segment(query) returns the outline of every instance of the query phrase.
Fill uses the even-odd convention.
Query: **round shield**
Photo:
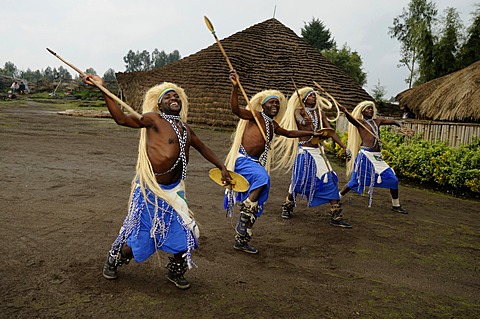
[[[244,192],[248,190],[249,186],[249,182],[241,175],[237,173],[230,171],[229,172],[230,175],[232,179],[232,183],[230,184],[225,184],[222,180],[222,175],[221,170],[217,168],[214,168],[209,171],[209,176],[213,181],[219,185],[237,192]]]
[[[316,132],[318,132],[322,134],[321,136],[314,136],[312,139],[312,144],[320,144],[322,141],[327,139],[331,137],[335,134],[335,130],[331,128],[323,128]]]

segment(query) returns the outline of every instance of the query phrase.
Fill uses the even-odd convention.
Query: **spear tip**
[[[54,51],[48,48],[46,48],[51,54],[56,55],[57,55]]]

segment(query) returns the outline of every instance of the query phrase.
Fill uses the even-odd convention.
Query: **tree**
[[[331,36],[330,30],[326,28],[322,21],[313,17],[311,22],[307,22],[309,23],[304,22],[304,26],[301,30],[301,34],[304,40],[309,44],[320,51],[324,50],[328,50],[337,46],[334,40]]]
[[[106,81],[116,81],[116,77],[115,72],[112,68],[110,68],[104,73],[103,78],[103,80]]]
[[[162,49],[161,53],[156,47],[151,55],[148,51],[145,50],[140,53],[139,51],[135,52],[134,53],[131,49],[123,59],[126,64],[126,72],[147,71],[164,66],[180,59],[180,54],[178,50],[174,50],[171,54],[167,54]]]
[[[58,70],[59,75],[62,79],[66,80],[70,80],[72,79],[72,75],[68,72],[68,70],[61,66],[60,66]]]
[[[8,61],[7,63],[6,61],[4,67],[0,69],[0,74],[16,78],[19,76],[19,72],[16,66],[12,62]]]
[[[378,102],[384,102],[385,100],[385,96],[387,92],[385,86],[382,86],[379,78],[377,85],[375,85],[371,92],[374,99]]]
[[[435,47],[434,60],[433,66],[434,72],[432,78],[426,79],[427,81],[453,72],[459,70],[459,64],[457,59],[459,55],[460,43],[462,36],[463,25],[460,19],[460,17],[456,9],[450,7],[445,10],[446,15],[441,32],[441,36]]]
[[[472,13],[473,17],[473,21],[467,31],[467,39],[464,44],[460,49],[459,68],[463,68],[475,62],[480,60],[480,4],[476,4],[476,10]]]
[[[363,63],[360,56],[356,51],[352,52],[345,42],[341,50],[334,48],[327,50],[322,51],[322,53],[329,61],[333,63],[341,69],[347,74],[354,79],[357,84],[361,86],[365,85],[367,82],[367,75],[362,69],[362,65]]]
[[[422,73],[428,73],[428,69],[419,72],[417,64],[419,60],[422,66],[427,67],[433,58],[433,45],[432,24],[435,20],[437,12],[436,5],[432,2],[427,2],[427,0],[411,0],[408,5],[408,10],[403,8],[402,14],[394,18],[393,26],[389,28],[389,34],[392,38],[396,38],[401,44],[401,51],[400,66],[406,66],[410,73],[406,81],[410,88],[414,81],[416,76],[421,75],[426,76]]]
[[[94,74],[92,75],[97,75],[97,72],[91,67],[90,67],[86,69],[85,73]]]

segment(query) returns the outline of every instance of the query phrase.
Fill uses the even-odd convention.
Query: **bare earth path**
[[[302,200],[293,219],[280,219],[280,207],[286,194],[290,175],[272,173],[272,190],[265,213],[256,223],[252,243],[261,251],[256,257],[232,250],[234,221],[226,218],[222,208],[222,189],[208,179],[209,163],[192,150],[187,181],[187,198],[201,226],[200,249],[194,252],[194,260],[199,267],[186,272],[193,286],[187,291],[178,290],[165,279],[167,256],[161,253],[140,264],[133,262],[121,268],[118,280],[108,281],[100,275],[104,259],[126,213],[128,195],[136,161],[138,134],[136,130],[119,127],[112,120],[57,115],[55,106],[30,102],[27,106],[0,104],[0,235],[2,260],[0,264],[0,318],[470,318],[480,318],[480,210],[478,201],[463,200],[404,186],[400,190],[402,205],[411,212],[407,216],[391,213],[388,190],[375,189],[373,208],[366,208],[366,198],[349,194],[344,202],[344,216],[354,225],[352,230],[334,228],[328,224],[328,206],[308,210]],[[196,134],[223,158],[227,153],[230,133],[198,128]],[[344,184],[344,169],[338,163],[335,168]]]

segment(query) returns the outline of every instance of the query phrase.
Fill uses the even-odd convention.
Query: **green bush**
[[[422,140],[419,136],[406,138],[400,135],[390,132],[386,129],[382,129],[382,139],[384,143],[382,151],[385,160],[395,171],[398,177],[406,177],[423,183],[427,183],[440,186],[444,188],[451,188],[459,193],[466,191],[480,193],[480,139],[476,139],[470,144],[454,148],[447,145],[447,143],[438,141],[434,143],[428,141]]]
[[[438,142],[434,143],[423,140],[419,136],[411,137],[406,137],[392,132],[390,127],[381,127],[382,151],[382,155],[385,160],[394,170],[398,177],[403,177],[408,179],[414,181],[451,190],[455,193],[459,194],[466,192],[480,194],[480,138],[476,138],[471,144],[453,148],[442,142]],[[342,148],[335,143],[331,142],[326,145],[328,151],[339,158],[344,158],[344,152]],[[346,132],[338,134],[344,145],[347,145],[348,134]]]

